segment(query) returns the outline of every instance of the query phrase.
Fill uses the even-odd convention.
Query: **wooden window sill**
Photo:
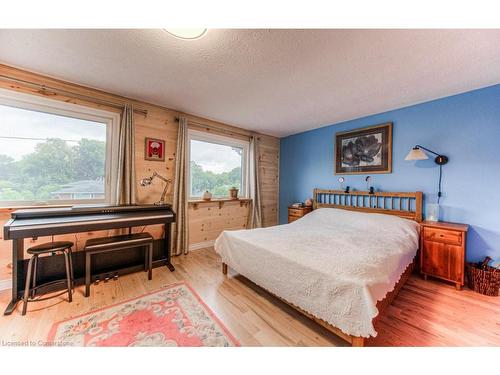
[[[72,205],[70,204],[63,204],[59,205],[32,205],[12,206],[8,206],[0,207],[0,212],[6,212],[24,209],[36,209],[51,208],[55,208],[72,207]]]
[[[199,204],[203,204],[218,203],[219,207],[219,209],[222,208],[225,203],[230,202],[239,202],[240,206],[240,207],[245,206],[247,206],[252,200],[249,198],[239,198],[235,199],[227,198],[214,198],[210,200],[197,199],[193,199],[188,201],[188,205],[194,209],[194,210],[198,209]]]

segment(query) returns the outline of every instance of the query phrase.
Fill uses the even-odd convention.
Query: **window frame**
[[[105,204],[110,203],[112,194],[112,167],[115,144],[113,135],[119,124],[120,120],[120,114],[118,113],[52,99],[5,89],[0,89],[0,105],[8,106],[25,110],[91,121],[99,122],[105,124],[106,128],[106,149],[105,172],[105,195],[104,199],[53,199],[41,201],[30,201],[26,200],[12,201],[4,201],[0,200],[0,207],[6,207],[45,206],[56,206],[86,204]]]
[[[192,189],[191,186],[191,140],[217,144],[225,146],[243,148],[242,157],[242,176],[241,187],[239,193],[239,198],[248,198],[249,194],[249,187],[248,183],[249,179],[248,172],[249,174],[249,154],[250,142],[246,140],[235,138],[217,134],[208,133],[203,131],[188,129],[187,154],[188,159],[187,166],[187,175],[188,201],[194,201],[202,199],[202,197],[191,196]],[[227,197],[214,197],[214,199],[220,199],[229,198],[229,191]]]

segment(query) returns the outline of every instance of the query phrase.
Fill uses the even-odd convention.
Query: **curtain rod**
[[[0,79],[4,81],[9,81],[23,84],[24,85],[39,89],[43,92],[48,91],[77,99],[81,99],[87,101],[112,107],[119,109],[123,109],[125,105],[103,99],[95,98],[91,96],[76,93],[60,89],[54,88],[49,86],[28,81],[4,75],[0,75]],[[134,112],[147,116],[148,112],[147,110],[139,109],[134,109]]]
[[[249,131],[248,132],[250,133],[245,133],[220,127],[214,125],[201,123],[201,122],[188,119],[188,122],[192,123],[199,126],[204,127],[210,128],[223,132],[230,134],[235,134],[244,137],[248,138],[252,137],[253,132]],[[179,122],[179,117],[175,117],[175,121]]]

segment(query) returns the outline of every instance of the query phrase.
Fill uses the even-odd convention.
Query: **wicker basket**
[[[480,268],[474,263],[467,263],[467,273],[468,287],[473,290],[479,293],[490,296],[499,296],[500,280],[500,269],[485,265],[481,266],[484,268]]]

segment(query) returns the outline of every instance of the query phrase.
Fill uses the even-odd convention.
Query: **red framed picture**
[[[164,140],[149,138],[145,138],[145,160],[158,161],[165,161],[165,142]]]

